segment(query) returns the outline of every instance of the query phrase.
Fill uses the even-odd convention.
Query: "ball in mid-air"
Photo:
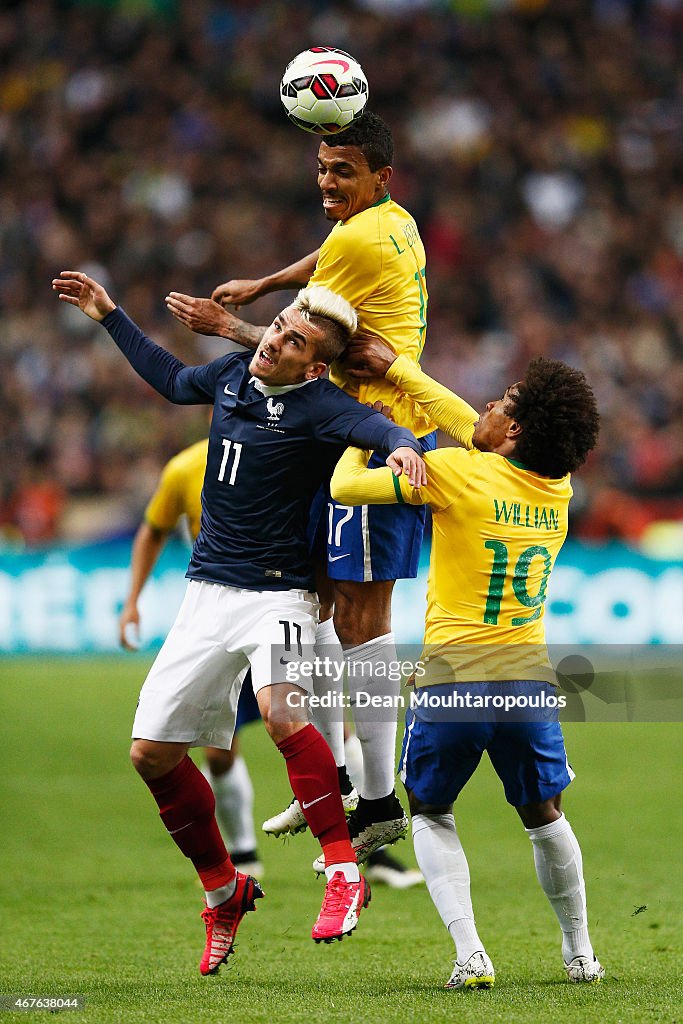
[[[346,128],[362,114],[368,98],[368,83],[360,64],[349,54],[337,48],[321,46],[311,48],[299,54],[287,65],[280,86],[281,99],[290,120],[299,127],[309,132],[322,135],[333,134]]]

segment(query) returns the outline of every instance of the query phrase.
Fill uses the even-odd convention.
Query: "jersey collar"
[[[284,394],[300,388],[305,385],[310,384],[312,380],[305,380],[301,382],[290,385],[274,386],[267,386],[258,378],[251,376],[249,383],[253,384],[255,389],[259,391],[267,397]]]
[[[365,209],[371,209],[384,204],[391,200],[391,195],[388,193]],[[346,220],[338,221],[336,225],[343,226],[351,219],[360,214],[354,214]],[[364,210],[359,212],[366,212]]]
[[[505,455],[506,460],[511,464],[517,468],[521,469],[528,472],[534,472],[528,466],[519,461],[506,456]]]

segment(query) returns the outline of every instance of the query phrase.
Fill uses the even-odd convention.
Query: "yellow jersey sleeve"
[[[180,453],[169,461],[162,472],[159,484],[145,511],[145,521],[154,529],[168,533],[175,528],[181,516],[186,515],[193,540],[200,530],[201,512],[201,495],[209,441],[204,440]]]
[[[397,478],[389,467],[367,468],[369,453],[355,448],[348,448],[337,464],[331,482],[331,494],[334,500],[345,505],[382,504],[407,504],[416,505],[429,504],[433,509],[443,510],[455,499],[466,484],[466,464],[462,466],[460,474],[454,468],[453,461],[457,464],[460,460],[451,457],[459,451],[463,455],[467,455],[463,450],[445,449],[428,452],[424,457],[427,468],[427,485],[420,489],[413,489],[404,474]]]
[[[416,401],[428,414],[437,427],[458,441],[466,448],[471,448],[474,426],[479,418],[477,411],[461,398],[422,371],[419,366],[404,355],[399,355],[387,372],[386,378]]]

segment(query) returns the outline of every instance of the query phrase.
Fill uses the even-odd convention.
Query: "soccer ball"
[[[343,50],[323,46],[311,48],[297,55],[286,67],[280,86],[281,99],[290,120],[303,130],[320,135],[334,134],[346,128],[362,114],[368,98],[368,83],[362,68],[354,58]]]

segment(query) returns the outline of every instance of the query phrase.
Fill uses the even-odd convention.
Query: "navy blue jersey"
[[[190,367],[148,339],[119,307],[101,321],[136,371],[162,395],[177,404],[210,404],[214,406],[203,489],[201,525],[187,573],[188,577],[254,590],[314,589],[306,532],[310,502],[321,483],[328,479],[345,445],[389,452],[402,445],[420,452],[420,446],[411,433],[353,399],[329,381],[322,378],[286,388],[267,387],[251,376],[248,366],[254,353],[229,353],[205,365]]]

